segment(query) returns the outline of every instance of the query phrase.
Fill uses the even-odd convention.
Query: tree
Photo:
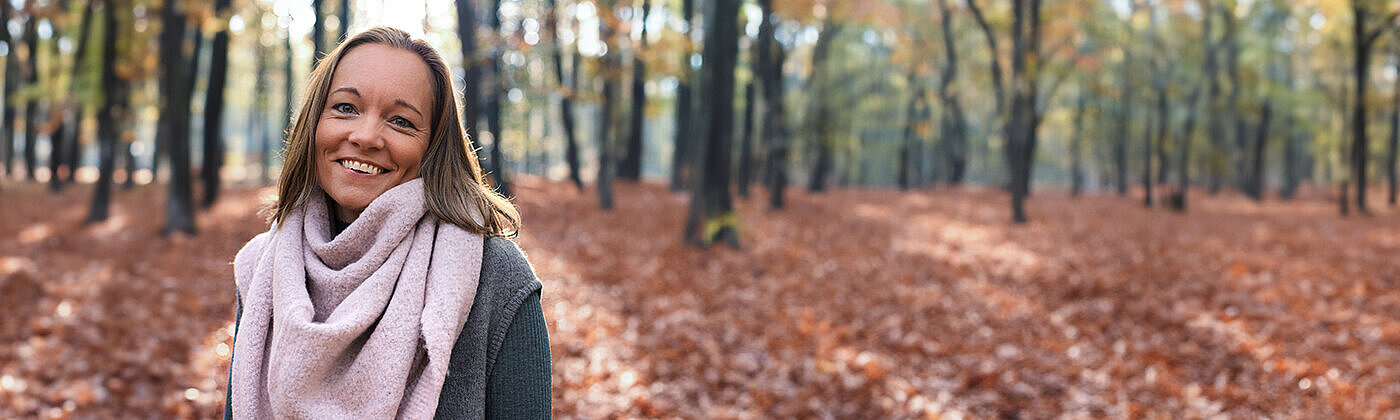
[[[326,50],[324,37],[325,27],[324,7],[323,6],[324,0],[311,0],[311,6],[315,20],[312,29],[312,36],[313,47],[311,61],[311,68],[314,69],[318,64]]]
[[[491,135],[491,140],[489,166],[492,179],[498,192],[507,197],[511,196],[511,190],[505,168],[505,160],[503,150],[504,138],[504,131],[502,125],[502,117],[501,98],[508,89],[506,77],[503,72],[501,62],[503,49],[500,42],[496,42],[492,48],[489,60],[491,75],[487,86],[490,90],[486,95],[485,114]],[[488,26],[493,34],[501,35],[500,0],[492,0],[492,6],[486,16]]]
[[[481,66],[477,51],[476,26],[477,19],[476,15],[475,0],[456,0],[457,18],[458,23],[457,30],[462,52],[462,62],[465,69],[465,79],[463,85],[463,111],[462,120],[465,125],[465,129],[470,140],[479,147],[479,139],[477,127],[479,119]]]
[[[102,62],[101,81],[102,99],[97,113],[99,146],[99,177],[94,192],[94,196],[86,221],[90,223],[104,221],[108,217],[114,168],[115,149],[120,135],[119,122],[123,119],[126,112],[127,90],[127,82],[118,77],[116,70],[118,33],[120,33],[115,11],[124,5],[118,0],[104,0],[102,10]]]
[[[962,183],[965,179],[968,160],[967,129],[967,120],[958,98],[958,94],[953,84],[957,77],[958,61],[952,29],[953,24],[952,13],[945,0],[937,0],[945,54],[937,97],[942,105],[940,124],[941,141],[943,142],[948,165],[946,181],[954,185]]]
[[[730,146],[733,124],[734,71],[737,59],[738,9],[740,0],[712,0],[706,2],[704,51],[698,91],[705,93],[700,96],[694,150],[696,159],[689,213],[685,227],[685,241],[698,246],[707,246],[717,241],[724,241],[738,248],[737,216],[733,212],[729,181],[730,171]]]
[[[577,48],[573,49],[573,59],[570,69],[570,77],[566,80],[564,74],[564,63],[562,57],[563,44],[558,37],[558,16],[560,11],[557,7],[556,0],[549,0],[546,18],[546,30],[555,43],[552,52],[555,74],[560,94],[560,110],[566,144],[566,154],[565,159],[569,168],[570,179],[579,190],[583,190],[579,158],[580,153],[577,141],[573,111],[573,97],[577,87],[578,71],[581,62],[578,58]]]
[[[26,54],[24,73],[25,82],[32,91],[34,87],[39,85],[37,61],[38,61],[38,47],[37,24],[39,18],[37,14],[37,6],[31,0],[25,4],[27,13],[23,36]],[[37,156],[36,152],[37,142],[38,108],[37,94],[25,93],[24,136],[25,151],[23,157],[26,169],[25,179],[34,181],[37,164]]]
[[[996,57],[997,43],[989,24],[975,1],[969,0],[968,4],[987,39],[992,56],[993,85],[997,100],[998,114],[1004,115],[1003,131],[1007,140],[1007,152],[1012,200],[1012,218],[1014,223],[1023,223],[1027,220],[1023,203],[1030,191],[1030,178],[1037,139],[1037,131],[1041,118],[1042,111],[1038,102],[1038,81],[1043,66],[1040,53],[1040,0],[1015,0],[1013,6],[1011,70],[1012,86],[1009,98],[1002,82],[1000,64]]]
[[[765,179],[770,193],[769,208],[780,209],[784,207],[784,194],[787,184],[787,162],[789,147],[789,131],[784,100],[784,88],[783,65],[786,55],[781,44],[775,40],[777,14],[773,11],[773,0],[758,0],[763,15],[759,29],[757,45],[759,76],[767,115],[762,126],[764,143],[768,148]]]
[[[73,76],[70,80],[69,91],[73,98],[68,101],[67,105],[72,108],[73,116],[71,120],[72,128],[65,131],[66,135],[62,140],[63,147],[62,155],[68,168],[63,181],[71,183],[75,179],[75,175],[80,164],[82,148],[80,142],[81,128],[87,106],[82,99],[83,86],[80,81],[88,78],[86,60],[93,19],[93,5],[89,1],[86,7],[82,7],[82,13],[80,30],[74,55]],[[53,177],[57,178],[57,172]]]
[[[14,137],[17,95],[15,93],[20,83],[18,49],[9,30],[6,26],[0,33],[0,40],[10,47],[10,53],[6,54],[5,59],[4,94],[4,108],[3,119],[0,123],[3,128],[3,133],[0,133],[0,159],[3,159],[4,171],[4,178],[8,178],[12,171],[14,159]],[[12,19],[13,9],[10,1],[2,1],[0,5],[0,22],[8,22]]]
[[[692,49],[688,41],[681,52],[682,73],[678,79],[676,102],[675,127],[676,125],[672,161],[672,169],[670,189],[674,191],[680,191],[690,179],[689,175],[690,161],[687,154],[690,150],[691,129],[690,124],[692,113],[693,101],[691,87],[694,72],[691,65]],[[691,30],[694,20],[694,0],[682,0],[682,15],[684,22],[684,40],[691,40]]]
[[[646,66],[642,56],[647,47],[647,33],[646,20],[650,13],[651,4],[650,0],[642,0],[642,7],[636,24],[641,26],[641,35],[633,55],[633,61],[631,113],[629,120],[629,133],[624,155],[618,169],[620,178],[636,181],[640,179],[641,173],[641,161],[643,149],[643,126],[645,114],[646,100],[645,84],[646,78]]]
[[[190,80],[195,73],[193,62],[197,64],[199,37],[196,37],[196,51],[191,58],[186,58],[182,45],[186,36],[186,16],[175,0],[167,0],[162,9],[162,26],[160,53],[163,65],[160,86],[164,108],[161,113],[159,131],[166,133],[162,137],[166,138],[166,150],[170,164],[169,195],[167,203],[167,219],[161,233],[183,232],[192,234],[196,232],[193,213],[192,189],[190,184],[189,139]]]
[[[1391,24],[1394,14],[1387,18],[1383,18],[1376,27],[1369,27],[1367,21],[1373,12],[1360,0],[1351,0],[1351,6],[1353,13],[1353,32],[1354,88],[1351,126],[1352,138],[1351,159],[1352,183],[1356,186],[1355,203],[1357,211],[1364,214],[1368,212],[1366,205],[1367,172],[1366,170],[1369,145],[1367,134],[1367,86],[1369,82],[1370,63],[1373,47],[1379,37]]]
[[[834,129],[830,106],[825,102],[830,93],[828,87],[830,83],[826,78],[825,64],[829,55],[833,40],[840,34],[842,27],[829,16],[824,22],[812,54],[811,67],[812,73],[808,80],[807,89],[812,96],[804,125],[804,134],[813,140],[816,155],[808,186],[809,192],[821,192],[825,190],[834,160],[832,146],[831,133]]]
[[[606,46],[606,54],[600,58],[599,66],[602,80],[602,102],[596,134],[598,169],[596,179],[600,208],[609,211],[613,206],[613,180],[616,173],[614,148],[612,137],[615,133],[614,126],[614,111],[616,106],[617,86],[621,70],[620,53],[617,47],[617,23],[610,3],[604,2],[607,6],[600,9],[599,33]]]
[[[218,32],[214,35],[208,80],[207,91],[205,98],[203,134],[203,158],[201,172],[201,178],[203,182],[203,198],[201,204],[204,208],[210,208],[217,198],[220,184],[220,171],[222,167],[224,154],[224,144],[222,140],[222,112],[223,112],[229,38],[226,15],[230,8],[231,0],[217,0],[214,7],[215,15],[220,21]]]

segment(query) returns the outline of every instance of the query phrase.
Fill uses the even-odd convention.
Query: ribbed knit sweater
[[[512,240],[492,236],[485,240],[478,290],[467,320],[452,350],[448,373],[441,393],[435,419],[546,419],[551,417],[551,372],[548,336],[540,302],[541,286],[523,253]],[[230,395],[226,393],[225,419],[231,418]],[[241,319],[242,307],[240,298],[237,314]]]

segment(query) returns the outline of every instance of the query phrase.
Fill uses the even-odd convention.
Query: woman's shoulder
[[[513,240],[503,237],[488,237],[484,239],[481,269],[481,283],[496,286],[515,286],[507,288],[516,288],[533,286],[537,289],[539,283],[535,276],[534,271],[524,252]]]

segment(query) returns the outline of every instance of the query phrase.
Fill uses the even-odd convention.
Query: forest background
[[[1364,417],[1396,415],[1400,328],[1396,166],[1400,125],[1400,4],[1392,1],[1172,0],[556,0],[362,1],[0,0],[3,109],[0,124],[0,300],[9,314],[0,325],[0,417],[216,416],[221,412],[232,336],[233,290],[228,262],[241,244],[266,227],[258,213],[280,168],[279,149],[315,60],[348,34],[379,24],[402,28],[440,48],[462,96],[465,120],[493,184],[521,207],[526,226],[518,239],[541,277],[554,361],[554,412],[559,417],[1041,417],[1243,416]]]

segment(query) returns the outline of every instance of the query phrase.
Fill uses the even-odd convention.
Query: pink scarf
[[[447,372],[451,350],[472,306],[478,282],[484,238],[437,219],[427,212],[421,178],[391,188],[373,201],[345,231],[332,238],[326,195],[317,189],[306,207],[290,213],[283,224],[255,237],[238,253],[234,265],[243,311],[236,340],[230,386],[234,418],[430,418],[434,414]]]

